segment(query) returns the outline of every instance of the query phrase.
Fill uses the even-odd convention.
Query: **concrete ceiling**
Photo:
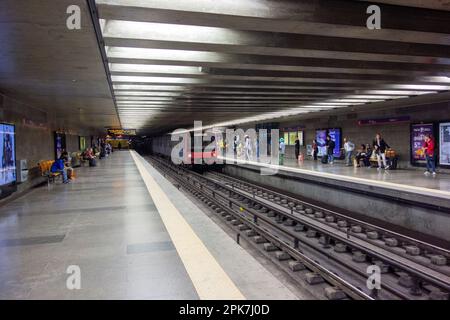
[[[447,1],[380,1],[382,30],[369,30],[366,26],[368,2],[362,1],[321,0],[308,1],[242,0],[195,0],[164,1],[160,0],[96,0],[118,108],[124,126],[139,127],[144,132],[160,132],[179,127],[192,127],[193,120],[202,120],[204,124],[227,123],[290,117],[309,117],[318,112],[327,114],[351,108],[391,107],[406,104],[410,97],[423,96],[428,101],[447,99],[450,86],[450,16]]]
[[[40,107],[57,112],[62,120],[90,123],[98,127],[119,125],[107,80],[111,80],[119,116],[124,127],[140,129],[141,133],[159,133],[182,127],[192,127],[194,120],[202,120],[204,124],[248,122],[325,114],[353,109],[389,107],[405,104],[417,95],[424,101],[450,100],[450,14],[447,1],[413,1],[389,0],[377,2],[381,9],[381,30],[369,30],[366,26],[366,8],[373,2],[333,0],[124,0],[52,1],[2,0],[0,40],[0,90],[22,96]],[[65,27],[66,7],[75,3],[82,8],[83,25],[81,31],[70,31]],[[102,31],[101,45],[109,63],[106,77],[92,22]],[[89,5],[94,11],[94,21],[90,20]]]
[[[82,0],[41,0],[37,1],[21,0],[0,0],[0,91],[10,96],[49,113],[59,127],[68,129],[81,128],[92,131],[102,130],[106,126],[118,126],[119,122],[112,98],[93,25],[88,9],[87,2]],[[67,11],[68,5],[78,5],[81,9],[81,30],[70,30],[66,27]]]

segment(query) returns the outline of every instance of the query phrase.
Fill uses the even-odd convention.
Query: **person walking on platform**
[[[297,136],[295,143],[295,157],[296,161],[298,161],[300,153],[300,141]]]
[[[327,153],[328,161],[329,164],[333,164],[334,162],[334,156],[335,142],[332,140],[330,135],[327,135],[326,140]]]
[[[386,156],[385,152],[387,151],[385,150],[391,147],[385,142],[380,133],[377,133],[374,142],[373,140],[373,145],[376,156],[378,163],[378,170],[381,170],[382,166],[381,165],[381,161],[383,161],[383,165],[386,171],[387,170],[389,169],[389,165],[387,165]]]
[[[346,138],[344,138],[344,146],[346,161],[346,166],[351,166],[352,164],[352,157],[355,146],[351,141]]]
[[[284,138],[280,138],[279,151],[279,165],[283,165],[284,164],[285,150],[285,145]]]
[[[427,170],[424,174],[428,175],[431,173],[436,176],[435,152],[435,143],[434,139],[431,135],[427,135],[424,142],[423,147],[424,152],[426,157],[427,165]]]
[[[318,159],[318,145],[316,140],[313,140],[312,146],[313,158],[316,162]]]

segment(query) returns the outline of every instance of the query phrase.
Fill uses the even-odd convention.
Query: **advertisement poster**
[[[59,159],[61,157],[62,153],[66,148],[66,144],[65,135],[62,133],[55,132],[55,159]]]
[[[440,137],[439,141],[440,145],[440,155],[439,159],[440,165],[449,166],[450,166],[450,122],[446,122],[448,123],[440,123],[439,127]]]
[[[15,148],[15,127],[11,125],[0,124],[0,161],[1,159],[0,168],[0,185],[6,185],[16,181],[16,171]]]
[[[316,130],[316,140],[318,147],[318,156],[321,156],[326,155],[326,144],[327,130]]]
[[[298,138],[300,142],[300,146],[304,146],[304,131],[298,131]]]
[[[333,156],[339,158],[341,154],[341,133],[341,129],[335,128],[333,128],[328,130],[328,133],[333,141],[335,142],[335,146],[333,154],[335,155]]]
[[[426,135],[433,135],[434,128],[433,124],[413,124],[411,127],[411,160],[413,164],[426,164],[426,159],[423,147]]]

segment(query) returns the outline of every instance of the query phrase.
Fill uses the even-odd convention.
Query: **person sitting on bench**
[[[361,161],[363,161],[365,166],[365,160],[367,157],[366,147],[365,144],[361,144],[361,145],[355,157],[356,166],[359,167],[361,166]]]
[[[63,183],[65,184],[69,183],[67,172],[64,159],[61,157],[53,163],[53,164],[50,171],[53,173],[59,173],[62,175],[63,179]]]
[[[61,159],[64,161],[66,170],[67,172],[68,179],[72,180],[74,175],[74,170],[71,165],[71,159],[68,152],[66,151],[64,151],[61,156]]]
[[[89,161],[89,165],[92,167],[96,166],[96,160],[95,162],[96,155],[95,157],[94,152],[92,148],[88,148],[85,152],[83,156],[83,159]]]

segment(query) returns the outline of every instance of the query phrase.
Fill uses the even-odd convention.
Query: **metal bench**
[[[48,185],[53,182],[54,183],[55,182],[57,177],[61,176],[62,177],[61,173],[55,173],[51,172],[51,168],[54,162],[53,160],[47,160],[45,161],[40,161],[38,164],[39,169],[41,174],[41,176],[45,177],[47,180]]]

